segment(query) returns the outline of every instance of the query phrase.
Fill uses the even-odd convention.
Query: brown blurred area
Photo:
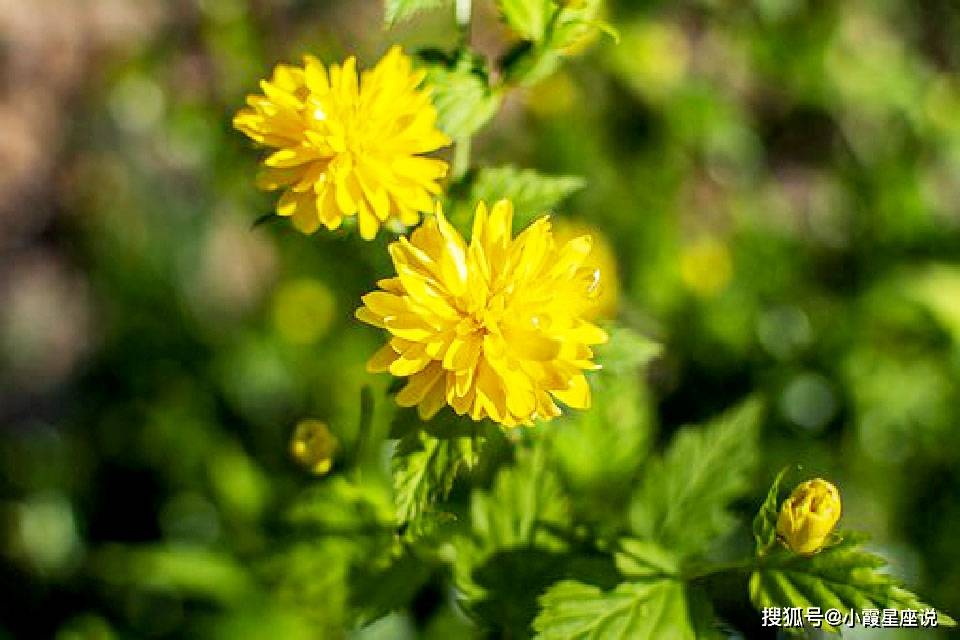
[[[21,410],[36,400],[35,394],[58,383],[73,370],[94,339],[93,311],[85,278],[61,242],[57,228],[71,211],[63,204],[63,187],[75,158],[69,157],[69,138],[82,134],[73,127],[83,85],[95,81],[100,61],[121,57],[141,46],[169,16],[176,3],[130,0],[0,0],[0,164],[4,169],[0,174],[0,364],[0,415]]]

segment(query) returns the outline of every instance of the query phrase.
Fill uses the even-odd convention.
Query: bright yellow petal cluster
[[[599,229],[581,222],[562,220],[558,220],[554,229],[555,241],[562,243],[583,235],[589,235],[592,239],[592,249],[590,255],[581,266],[600,271],[603,276],[594,305],[583,313],[587,319],[612,319],[617,315],[619,300],[619,281],[615,254],[609,242]]]
[[[260,82],[264,94],[247,96],[248,106],[234,117],[234,126],[259,144],[276,149],[265,161],[265,169],[258,180],[260,188],[284,191],[275,209],[280,216],[291,216],[296,227],[307,234],[317,230],[321,224],[332,230],[340,227],[345,217],[355,216],[362,238],[373,239],[382,224],[393,219],[409,226],[419,222],[419,213],[433,210],[434,197],[442,191],[437,181],[447,174],[447,162],[422,156],[450,144],[450,139],[436,128],[437,115],[428,90],[420,87],[426,72],[414,71],[411,59],[395,46],[373,69],[357,74],[355,57],[347,59],[342,66],[334,64],[328,70],[315,57],[305,57],[303,66],[277,65],[271,80]]]
[[[560,245],[554,239],[548,217],[539,218],[514,239],[512,232],[513,206],[504,199],[489,210],[482,202],[477,207],[469,246],[439,211],[411,234],[388,246],[398,276],[377,283],[382,290],[365,295],[356,318],[390,332],[390,341],[367,363],[370,372],[387,371],[398,377],[410,377],[396,399],[401,406],[417,406],[422,419],[429,419],[448,403],[456,413],[478,420],[488,417],[505,426],[530,424],[537,419],[549,420],[562,413],[555,400],[575,409],[590,407],[590,389],[583,372],[595,368],[591,346],[607,341],[606,333],[583,318],[597,296],[600,274],[596,269],[583,267],[591,251],[591,236],[580,236]]]

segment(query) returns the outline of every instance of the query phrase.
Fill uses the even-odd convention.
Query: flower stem
[[[455,7],[455,14],[457,25],[465,34],[464,41],[469,40],[472,15],[472,0],[456,0]]]
[[[458,181],[465,176],[470,166],[471,144],[470,137],[463,137],[455,140],[451,176],[454,181]],[[469,48],[471,39],[472,9],[472,0],[455,0],[455,17],[460,33],[461,47]]]
[[[695,569],[682,575],[682,579],[688,582],[697,580],[720,573],[737,572],[747,572],[756,569],[758,566],[757,558],[752,557],[736,561],[704,566]]]
[[[463,137],[455,140],[451,176],[454,181],[458,181],[465,176],[470,167],[471,145],[471,137]]]

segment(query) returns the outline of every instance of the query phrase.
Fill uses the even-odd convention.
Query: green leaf
[[[470,199],[471,205],[480,199],[490,204],[503,198],[512,199],[515,211],[514,225],[518,229],[522,228],[536,216],[549,212],[572,194],[585,186],[585,179],[573,176],[546,176],[529,169],[519,170],[511,165],[495,168],[486,168],[479,171],[474,180],[471,190]]]
[[[801,556],[785,550],[768,556],[759,569],[752,574],[749,583],[751,600],[758,609],[770,607],[819,607],[824,610],[833,608],[841,611],[891,608],[920,610],[930,608],[914,594],[903,588],[895,578],[878,570],[887,564],[883,558],[865,550],[861,546],[865,539],[862,535],[845,533],[841,542],[812,556]],[[938,613],[938,625],[955,627],[955,621],[944,613]]]
[[[385,22],[387,26],[392,26],[409,19],[419,12],[438,9],[453,5],[453,0],[384,0]]]
[[[545,447],[541,445],[529,450],[519,450],[517,465],[504,468],[498,473],[491,492],[474,491],[471,504],[471,519],[474,535],[487,550],[527,547],[539,540],[538,534],[544,525],[562,526],[569,521],[567,500],[553,471],[548,468]]]
[[[353,538],[363,535],[380,535],[391,536],[395,531],[394,512],[388,487],[378,483],[355,484],[342,476],[334,476],[306,490],[296,498],[286,513],[286,520],[293,528],[310,536],[323,535],[340,535]]]
[[[684,556],[696,555],[705,552],[712,541],[728,532],[736,522],[726,508],[732,501],[742,496],[750,487],[750,477],[757,454],[757,432],[763,407],[757,399],[751,399],[724,414],[703,428],[686,427],[677,434],[665,455],[648,463],[638,490],[631,504],[631,526],[638,537],[654,540]]]
[[[95,552],[90,561],[93,572],[107,583],[127,589],[131,588],[166,593],[179,597],[210,601],[225,605],[235,604],[249,598],[256,590],[255,584],[246,567],[233,557],[221,552],[194,545],[158,545],[132,547],[113,545],[107,546]]]
[[[614,42],[619,42],[619,33],[615,28],[598,18],[603,3],[602,0],[584,0],[577,6],[564,7],[559,14],[549,34],[551,47],[569,53],[570,48],[575,49],[588,42],[599,33],[607,34]]]
[[[498,0],[497,4],[502,18],[507,25],[523,39],[538,42],[543,40],[552,16],[558,9],[558,5],[550,0]]]
[[[650,541],[628,538],[619,541],[619,549],[615,555],[617,567],[621,574],[630,578],[656,578],[675,577],[679,575],[680,568],[678,560],[675,556],[655,543]]]
[[[628,503],[637,475],[648,455],[652,440],[654,423],[652,401],[641,369],[660,349],[659,345],[627,329],[615,328],[607,330],[612,339],[597,350],[597,360],[604,367],[590,379],[594,401],[591,409],[574,413],[559,421],[551,431],[552,444],[561,476],[575,497],[575,509],[580,518],[611,534],[622,532]]]
[[[472,572],[498,551],[539,547],[553,551],[562,550],[565,545],[550,533],[549,527],[569,524],[569,505],[556,476],[546,465],[546,457],[542,444],[532,450],[522,449],[517,451],[517,464],[500,469],[490,491],[475,489],[471,498],[471,536],[457,540],[458,552],[455,568],[457,583],[467,596],[473,599],[482,598],[483,590],[473,580]]]
[[[591,409],[570,416],[553,427],[552,437],[558,467],[565,483],[572,488],[578,499],[578,507],[595,515],[597,520],[622,519],[637,473],[647,456],[652,439],[652,409],[648,391],[640,375],[629,376],[599,375],[593,381],[593,405]]]
[[[463,466],[472,467],[476,459],[478,441],[472,434],[438,437],[421,429],[402,437],[393,458],[393,475],[398,522],[413,525],[437,501],[446,497],[451,490],[457,474]]]
[[[427,84],[432,87],[434,104],[438,116],[437,125],[442,131],[455,140],[468,138],[490,121],[499,109],[502,98],[501,94],[491,89],[488,76],[482,59],[464,53],[451,64],[432,64],[427,67]]]
[[[576,6],[564,6],[552,0],[500,0],[498,4],[503,21],[523,39],[503,56],[501,63],[506,81],[511,84],[530,86],[540,81],[555,71],[566,56],[575,55],[593,40],[598,33],[607,33],[617,42],[620,36],[613,27],[598,19],[603,0],[585,0]]]
[[[658,579],[621,584],[611,591],[605,592],[598,587],[574,581],[565,581],[555,584],[541,599],[542,611],[533,624],[539,640],[643,640],[647,639],[694,640],[718,637],[718,633],[712,628],[713,617],[709,604],[700,593],[673,579]]]
[[[760,509],[753,522],[753,532],[756,542],[758,555],[763,555],[773,547],[776,541],[776,525],[778,517],[779,493],[782,480],[790,469],[789,465],[783,468],[776,476]]]
[[[344,627],[348,622],[348,577],[351,562],[359,562],[365,559],[366,546],[348,537],[332,537],[316,536],[313,540],[297,542],[283,547],[258,564],[259,572],[272,599],[286,609],[296,611],[308,619],[313,627],[314,637],[344,637]]]
[[[415,555],[407,553],[392,561],[385,567],[380,563],[370,563],[352,570],[349,575],[351,606],[354,610],[354,623],[358,626],[366,625],[394,611],[408,606],[425,583],[429,580],[432,568],[430,564]]]
[[[607,343],[597,348],[597,361],[602,365],[604,374],[610,373],[616,376],[634,374],[640,368],[646,366],[649,362],[662,353],[662,345],[628,328],[619,326],[608,329],[609,339]]]
[[[537,596],[559,580],[571,577],[612,588],[619,578],[610,556],[572,547],[565,535],[570,523],[568,501],[556,476],[550,466],[544,441],[540,438],[533,448],[519,448],[516,463],[500,469],[489,491],[475,490],[471,499],[471,534],[455,538],[456,551],[454,573],[456,583],[470,612],[484,623],[511,637],[527,637],[532,622],[538,611]]]

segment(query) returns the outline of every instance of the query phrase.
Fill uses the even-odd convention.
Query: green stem
[[[461,179],[466,175],[470,165],[471,143],[470,137],[455,139],[451,177],[455,182]],[[461,48],[469,49],[471,39],[472,11],[472,0],[455,0],[455,17],[460,34]]]
[[[451,176],[454,181],[458,181],[464,177],[469,169],[470,165],[471,147],[471,137],[458,138],[455,142]]]
[[[362,387],[360,397],[360,419],[352,462],[355,476],[355,480],[359,481],[362,474],[362,469],[367,460],[367,454],[366,450],[371,436],[371,431],[373,427],[373,421],[374,405],[373,392],[369,386],[366,385]]]
[[[697,568],[688,572],[684,572],[681,577],[683,581],[690,582],[721,573],[734,572],[748,572],[757,569],[759,565],[758,559],[754,557],[750,557],[742,560],[715,564]]]
[[[456,0],[455,5],[455,16],[458,27],[461,33],[461,37],[464,43],[468,43],[471,36],[472,8],[472,0]]]

